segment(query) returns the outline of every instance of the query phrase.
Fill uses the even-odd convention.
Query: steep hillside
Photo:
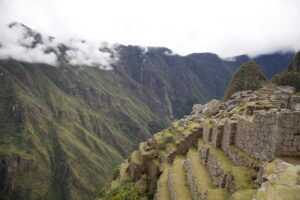
[[[70,199],[94,199],[96,192],[112,178],[115,167],[137,147],[140,142],[150,138],[152,134],[168,126],[173,119],[180,118],[192,110],[192,105],[196,103],[203,103],[213,98],[221,98],[230,77],[240,64],[240,60],[232,61],[224,60],[214,54],[208,53],[200,53],[183,56],[173,54],[168,48],[143,48],[135,46],[127,46],[117,45],[114,49],[94,47],[92,52],[84,52],[79,47],[86,47],[87,43],[81,40],[67,43],[52,43],[54,37],[46,37],[23,25],[17,24],[11,24],[11,28],[21,28],[22,37],[20,42],[22,54],[15,55],[22,60],[28,52],[45,49],[38,61],[33,62],[32,57],[26,58],[28,62],[23,62],[12,59],[6,59],[0,60],[0,199],[31,199],[53,199],[57,200]],[[44,64],[44,58],[49,58],[49,54],[58,58],[58,62],[55,66]],[[108,67],[103,66],[102,55],[107,57],[119,58]],[[89,53],[98,54],[97,62],[93,62]],[[84,60],[76,60],[76,54],[83,55]],[[279,62],[285,58],[278,56]],[[5,44],[1,44],[0,48],[5,48]],[[105,53],[114,51],[111,55]]]
[[[214,100],[204,105],[195,106],[192,114],[174,123],[168,128],[154,135],[154,137],[140,144],[138,149],[120,166],[119,174],[112,183],[110,189],[98,197],[102,200],[121,199],[145,199],[168,200],[184,199],[223,200],[268,200],[272,199],[283,200],[298,200],[300,193],[299,177],[300,167],[300,137],[298,133],[300,129],[299,123],[300,117],[299,113],[300,97],[296,94],[294,88],[286,86],[277,86],[269,84],[256,91],[241,91],[232,95],[228,101],[220,101]]]
[[[77,69],[65,67],[57,68],[45,65],[21,63],[13,61],[2,61],[0,65],[1,75],[1,119],[0,124],[1,136],[0,140],[1,150],[1,196],[10,199],[19,199],[23,196],[27,199],[81,199],[85,196],[91,198],[94,194],[95,190],[108,180],[112,172],[112,168],[122,160],[123,156],[127,155],[138,142],[147,138],[154,132],[165,126],[168,122],[169,118],[160,102],[155,100],[151,93],[144,92],[141,87],[133,83],[128,79],[110,71],[102,71],[95,68]]]
[[[255,90],[260,88],[265,83],[267,79],[266,78],[262,72],[260,66],[258,65],[253,61],[249,61],[249,62],[242,64],[238,71],[234,74],[226,90],[225,94],[224,99],[228,99],[231,95],[239,91],[248,90]]]
[[[173,59],[164,54],[152,59],[152,54],[146,55],[140,59],[154,62],[153,66],[146,65],[140,80],[131,73],[139,71],[134,66],[140,67],[144,65],[132,61],[137,55],[125,59],[125,54],[131,52],[131,46],[128,51],[122,49],[122,56],[120,62],[115,65],[113,70],[107,71],[91,67],[80,67],[65,65],[54,67],[48,65],[27,63],[10,60],[0,60],[1,80],[1,97],[0,140],[1,178],[0,184],[1,198],[6,199],[92,199],[98,189],[106,183],[112,176],[114,168],[136,147],[139,142],[151,137],[151,135],[167,125],[175,117],[180,117],[191,109],[191,105],[196,102],[203,102],[216,95],[205,88],[206,83],[197,72],[204,65],[185,65],[186,60],[182,57],[177,57],[179,64],[167,64]],[[221,73],[208,81],[212,84],[219,81],[221,87],[220,92],[225,84],[225,80],[220,78],[222,73],[230,75],[229,70],[223,66],[218,67],[213,69],[205,75]],[[161,59],[161,63],[154,63]],[[142,49],[135,47],[138,51]]]

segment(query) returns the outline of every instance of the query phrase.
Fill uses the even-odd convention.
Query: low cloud
[[[13,59],[28,62],[44,63],[55,66],[57,65],[57,56],[53,52],[45,53],[48,47],[44,44],[36,44],[33,48],[32,46],[34,39],[33,37],[29,36],[24,28],[16,26],[8,27],[10,26],[2,26],[0,36],[0,45],[1,43],[0,52],[0,59]]]
[[[14,59],[16,60],[34,63],[45,63],[54,66],[58,66],[64,62],[71,65],[92,66],[107,70],[112,69],[111,65],[117,61],[117,53],[114,45],[110,45],[106,43],[96,43],[75,39],[63,39],[55,38],[43,35],[34,31],[22,24],[18,23],[13,23],[9,25],[1,25],[0,42],[0,59]]]

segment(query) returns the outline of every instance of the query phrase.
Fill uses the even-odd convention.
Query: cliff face
[[[119,175],[112,185],[113,192],[109,192],[102,199],[112,199],[116,195],[123,192],[120,187],[128,182],[133,183],[140,193],[140,198],[152,199],[154,194],[155,199],[171,200],[178,199],[206,199],[210,200],[219,199],[250,200],[254,199],[265,200],[275,198],[284,199],[287,194],[290,200],[297,200],[300,194],[299,175],[299,165],[300,147],[299,124],[300,116],[299,112],[300,98],[295,93],[295,89],[287,86],[276,86],[269,84],[256,91],[243,91],[235,93],[225,102],[215,100],[205,105],[194,106],[194,111],[183,119],[173,123],[171,127],[155,134],[153,138],[141,143],[138,150],[133,153],[126,162],[121,165]],[[281,159],[270,163],[275,159]]]

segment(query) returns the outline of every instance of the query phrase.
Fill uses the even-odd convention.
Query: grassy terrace
[[[222,150],[217,149],[212,146],[208,144],[206,144],[201,140],[199,140],[199,147],[207,147],[210,149],[210,153],[214,158],[218,160],[221,167],[225,172],[226,173],[231,174],[234,176],[236,187],[237,185],[237,190],[250,190],[254,188],[254,186],[251,178],[254,173],[251,169],[244,167],[239,166],[235,166],[232,162],[225,154]]]
[[[206,168],[201,163],[198,150],[192,149],[188,152],[187,156],[187,160],[188,158],[191,162],[193,174],[197,180],[197,185],[199,189],[200,192],[202,193],[207,191],[208,196],[208,200],[223,200],[227,199],[228,195],[226,191],[223,189],[217,189],[213,184]]]
[[[231,151],[235,152],[233,153],[240,155],[238,156],[248,160],[253,163],[257,164],[257,165],[261,164],[258,162],[260,161],[252,157],[242,150],[236,147],[237,146],[230,145],[230,147],[229,147]]]
[[[185,173],[183,167],[184,157],[180,156],[178,156],[174,161],[173,165],[171,169],[172,177],[173,175],[174,187],[173,189],[176,193],[176,197],[181,200],[192,200],[188,187],[186,183],[186,178]]]
[[[168,175],[170,166],[166,164],[163,167],[163,172],[160,177],[158,183],[158,187],[157,200],[168,200],[170,199],[168,189]]]

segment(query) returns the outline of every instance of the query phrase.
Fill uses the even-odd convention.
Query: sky
[[[247,53],[253,55],[275,51],[292,49],[296,50],[300,49],[300,0],[187,0],[71,0],[0,0],[0,25],[16,21],[23,23],[32,28],[46,34],[61,38],[80,38],[92,41],[138,45],[145,46],[162,46],[170,48],[176,53],[184,55],[197,52],[213,52],[218,54],[222,57],[228,57]]]

